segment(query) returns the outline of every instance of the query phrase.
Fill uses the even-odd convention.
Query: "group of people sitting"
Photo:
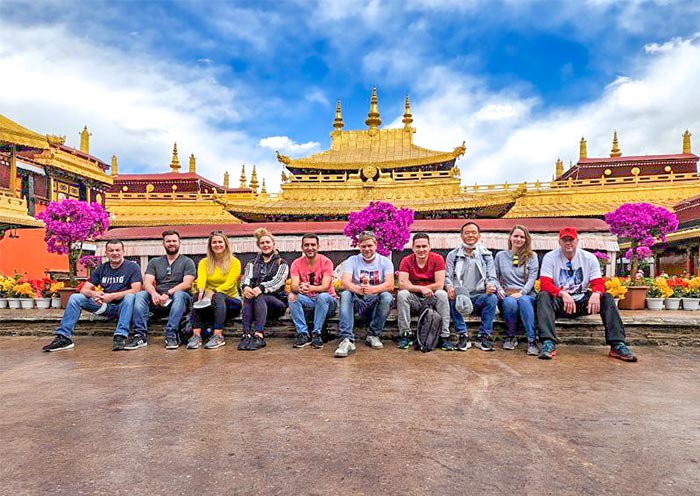
[[[180,235],[171,229],[163,233],[164,256],[151,259],[142,278],[138,264],[124,259],[124,242],[110,239],[105,248],[108,260],[95,270],[80,292],[71,296],[53,342],[43,348],[46,352],[73,348],[72,334],[82,310],[118,319],[112,350],[134,350],[147,346],[147,330],[150,316],[168,316],[164,329],[166,349],[176,349],[186,342],[187,349],[214,349],[225,345],[224,328],[227,320],[242,313],[242,333],[238,350],[256,350],[266,346],[264,330],[266,322],[279,318],[289,306],[296,333],[294,348],[323,348],[322,332],[328,318],[339,308],[339,342],[334,355],[343,358],[355,352],[355,318],[367,324],[366,344],[373,349],[383,349],[382,333],[393,302],[394,268],[391,259],[378,253],[375,233],[367,231],[357,237],[359,252],[342,262],[339,297],[333,283],[334,263],[319,252],[319,236],[305,233],[301,241],[302,255],[289,265],[277,250],[274,236],[265,227],[254,231],[259,252],[241,271],[241,263],[233,254],[227,236],[221,231],[212,231],[207,242],[207,255],[197,265],[180,251]],[[441,325],[438,347],[446,351],[465,351],[472,347],[466,320],[469,315],[480,315],[480,325],[474,337],[476,347],[486,352],[494,351],[493,323],[496,312],[502,312],[507,332],[502,349],[515,350],[521,325],[527,339],[527,354],[550,360],[557,354],[555,318],[600,313],[611,357],[633,362],[638,359],[626,345],[624,327],[612,297],[604,291],[604,282],[596,257],[578,246],[578,232],[571,226],[559,231],[559,248],[544,255],[541,270],[527,227],[515,224],[508,235],[508,248],[494,255],[481,244],[479,224],[469,221],[460,228],[461,244],[444,258],[431,250],[429,235],[419,232],[412,237],[412,253],[400,261],[396,300],[398,315],[398,348],[408,349],[415,338],[411,328],[412,317],[429,305],[440,315]],[[192,331],[187,335],[180,332],[185,315]],[[456,343],[450,336],[451,323],[457,336]],[[535,283],[539,276],[541,288],[536,294]],[[196,292],[191,291],[196,278]]]

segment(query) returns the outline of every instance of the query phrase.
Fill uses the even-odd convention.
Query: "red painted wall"
[[[44,276],[46,270],[57,271],[68,271],[68,255],[49,254],[46,250],[43,227],[36,229],[17,229],[18,238],[9,238],[10,231],[6,232],[4,237],[0,242],[0,274],[11,276],[16,271],[22,274],[26,272],[29,278],[39,278]]]

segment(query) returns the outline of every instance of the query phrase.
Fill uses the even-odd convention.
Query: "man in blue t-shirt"
[[[363,320],[369,321],[368,334],[366,338],[366,344],[375,350],[383,348],[380,336],[391,308],[393,297],[391,292],[394,288],[394,271],[393,264],[389,258],[376,253],[377,246],[376,237],[373,232],[363,232],[358,237],[358,245],[360,253],[349,258],[343,263],[343,271],[341,279],[343,290],[340,296],[339,331],[341,340],[335,352],[335,357],[345,357],[355,352],[354,319],[356,311]]]
[[[108,261],[103,263],[94,271],[79,293],[71,295],[66,309],[53,341],[48,345],[44,346],[43,350],[49,352],[74,348],[72,337],[76,325],[83,309],[110,318],[119,318],[113,341],[113,351],[124,350],[132,318],[135,295],[141,289],[142,277],[139,266],[135,263],[124,259],[124,246],[122,241],[113,239],[106,242],[105,250]]]

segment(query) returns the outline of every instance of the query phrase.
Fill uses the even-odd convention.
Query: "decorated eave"
[[[51,146],[49,150],[46,150],[39,154],[29,152],[21,154],[22,156],[44,166],[53,168],[58,171],[62,171],[72,175],[93,180],[106,186],[111,186],[113,181],[111,177],[105,173],[109,165],[97,158],[89,154],[63,144],[64,138],[51,136],[50,138]]]
[[[41,135],[22,126],[0,114],[0,148],[8,149],[13,148],[21,150],[24,149],[45,150],[49,149],[49,143],[46,136]]]
[[[114,182],[111,192],[116,193],[122,191],[123,186],[127,186],[129,192],[136,193],[141,193],[146,192],[148,184],[153,186],[152,192],[157,193],[171,193],[173,185],[177,185],[177,190],[183,192],[194,192],[207,190],[208,192],[243,193],[250,193],[253,191],[249,188],[226,188],[196,173],[190,173],[168,172],[166,173],[138,174],[120,174],[113,176]]]
[[[8,191],[0,191],[0,230],[18,227],[43,227],[44,223],[28,215],[27,204],[26,199],[20,199],[13,195]]]

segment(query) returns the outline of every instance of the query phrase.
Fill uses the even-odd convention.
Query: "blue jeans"
[[[86,310],[90,312],[94,312],[99,309],[101,305],[95,302],[81,293],[77,293],[70,296],[67,307],[64,312],[60,325],[56,330],[56,334],[71,338],[82,311]],[[131,293],[125,296],[122,300],[114,303],[108,303],[107,309],[102,315],[107,318],[112,319],[118,316],[118,320],[117,327],[114,334],[128,337],[134,308],[135,294]]]
[[[501,303],[505,322],[506,322],[507,334],[510,338],[517,335],[518,317],[522,323],[528,341],[533,341],[536,339],[535,330],[535,320],[534,305],[535,297],[528,295],[523,295],[516,299],[510,296],[505,297]]]
[[[168,320],[164,329],[166,338],[176,336],[184,314],[191,299],[190,293],[183,291],[177,291],[171,296],[172,301],[169,307],[156,306],[151,304],[151,298],[148,292],[144,290],[136,294],[132,322],[134,333],[146,337],[149,315],[152,309],[156,313],[168,313]]]
[[[348,290],[341,292],[340,301],[340,311],[339,334],[341,338],[347,338],[354,341],[354,320],[356,311],[361,319],[369,322],[369,334],[376,336],[380,336],[391,308],[393,297],[390,292],[382,292],[378,294],[362,296],[356,294]]]
[[[474,296],[470,297],[473,305],[473,314],[481,315],[481,323],[478,334],[480,336],[484,335],[488,336],[492,335],[493,323],[498,302],[498,297],[494,294],[479,294]],[[450,308],[451,318],[455,325],[455,331],[459,334],[464,334],[468,332],[468,328],[463,316],[456,311],[455,304],[455,300],[450,300]]]
[[[337,305],[337,300],[328,293],[323,292],[311,297],[301,294],[296,295],[296,300],[292,302],[291,295],[289,299],[289,305],[291,316],[298,334],[309,334],[304,309],[308,308],[313,310],[313,333],[320,335],[327,316],[331,315],[335,312]]]

